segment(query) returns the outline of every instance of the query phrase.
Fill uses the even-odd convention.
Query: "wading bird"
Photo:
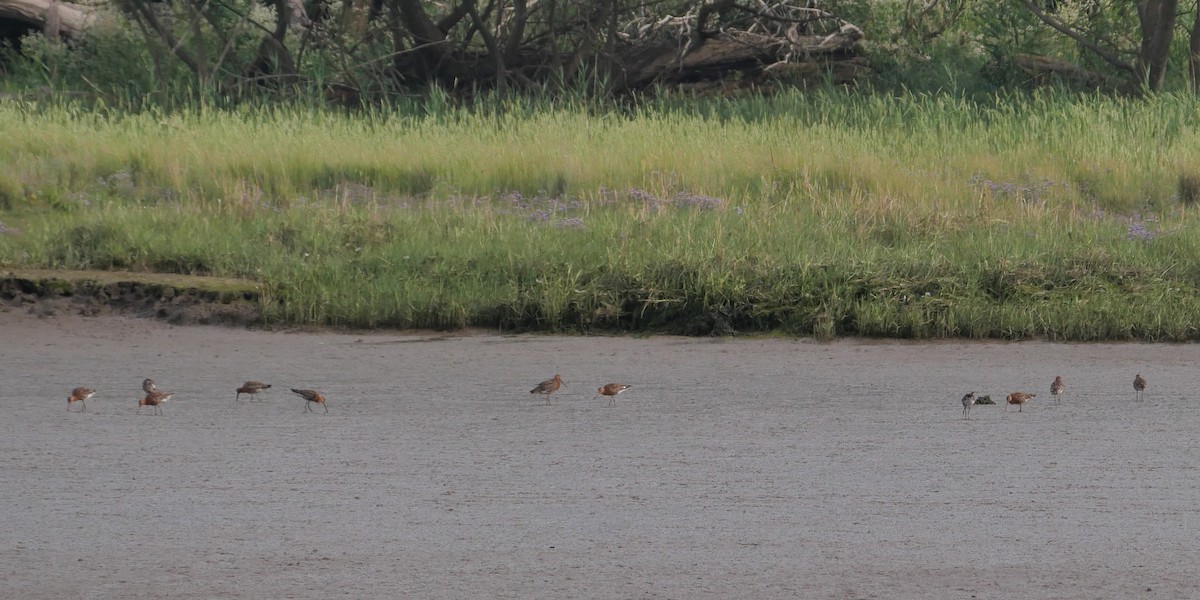
[[[251,395],[257,394],[261,391],[273,387],[269,384],[253,381],[246,381],[242,386],[237,388],[236,391],[235,400],[240,401],[240,394],[245,393]]]
[[[300,396],[306,400],[305,409],[306,412],[316,412],[311,409],[310,403],[318,403],[325,409],[325,413],[329,413],[326,403],[326,398],[316,391],[312,390],[291,388],[291,391]]]
[[[1135,376],[1133,383],[1133,387],[1136,393],[1136,399],[1141,401],[1145,388],[1146,390],[1147,382],[1146,380],[1140,373]]]
[[[1019,406],[1019,412],[1023,412],[1023,405],[1037,395],[1023,392],[1015,392],[1009,394],[1006,399],[1006,411],[1008,405],[1015,404]]]
[[[1065,385],[1061,376],[1057,376],[1051,385],[1050,392],[1057,403],[1060,399],[1065,392]]]
[[[964,419],[968,418],[970,410],[976,404],[976,397],[974,392],[970,392],[962,397],[963,413],[963,417]]]
[[[143,406],[152,406],[155,414],[160,416],[163,415],[161,405],[174,396],[174,392],[165,392],[154,389],[147,393],[143,399],[139,403],[137,414],[139,414]],[[153,387],[153,382],[150,383]]]
[[[80,402],[82,406],[81,412],[86,411],[86,405],[85,400],[91,398],[95,393],[95,391],[89,388],[83,387],[75,387],[72,391],[67,400],[68,404],[67,409],[69,413],[71,404],[75,402]]]
[[[546,380],[540,383],[529,392],[532,394],[542,394],[546,396],[546,404],[550,405],[550,395],[557,391],[563,384],[563,382],[560,374],[556,374],[553,379]]]
[[[630,388],[629,385],[614,383],[609,383],[599,388],[593,399],[602,395],[604,396],[608,396],[610,401],[610,406],[615,405],[616,400],[616,396]]]

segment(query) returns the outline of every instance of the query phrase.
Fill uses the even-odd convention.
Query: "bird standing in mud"
[[[563,384],[563,382],[560,374],[556,374],[553,378],[540,383],[529,392],[532,394],[541,394],[546,396],[546,404],[550,406],[550,395],[557,391]]]
[[[962,397],[963,413],[963,418],[965,419],[969,417],[969,412],[976,402],[976,397],[974,392],[970,392]]]
[[[72,391],[67,400],[68,404],[67,409],[69,413],[71,404],[75,402],[80,402],[82,406],[81,412],[86,411],[86,405],[85,401],[90,398],[95,394],[95,390],[84,387],[75,387]]]
[[[1051,385],[1051,394],[1057,403],[1061,397],[1065,392],[1065,384],[1061,376],[1057,376]]]
[[[240,401],[240,395],[244,393],[251,395],[257,394],[261,391],[273,387],[269,384],[253,381],[246,381],[242,386],[237,388],[236,391],[235,400]]]
[[[1023,405],[1031,399],[1037,396],[1035,394],[1020,392],[1009,393],[1006,399],[1006,406],[1005,410],[1007,410],[1008,405],[1015,404],[1019,406],[1019,412],[1023,412]]]
[[[326,398],[318,392],[313,390],[292,388],[291,391],[300,396],[306,400],[305,409],[306,412],[316,412],[311,409],[311,403],[318,403],[325,409],[325,413],[329,413],[326,403]]]
[[[599,388],[593,399],[602,395],[609,397],[611,406],[615,405],[616,400],[616,396],[630,388],[630,386],[628,385],[616,383],[609,383]]]
[[[137,414],[139,414],[143,406],[153,406],[154,414],[159,416],[163,415],[161,405],[174,396],[174,392],[165,392],[154,389],[150,389],[139,403]],[[150,382],[152,387],[154,382]]]
[[[1146,390],[1147,383],[1146,379],[1139,373],[1135,377],[1133,384],[1136,394],[1136,399],[1141,401],[1145,388]]]

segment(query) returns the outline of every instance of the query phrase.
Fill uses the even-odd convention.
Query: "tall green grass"
[[[998,98],[986,103],[948,98],[788,94],[708,103],[660,100],[618,113],[544,103],[516,103],[500,111],[440,106],[348,114],[299,109],[138,113],[0,103],[1,219],[22,232],[0,236],[0,264],[45,267],[148,270],[241,277],[261,282],[264,314],[269,322],[363,327],[490,327],[568,331],[669,331],[697,334],[763,330],[815,336],[962,337],[1183,340],[1200,338],[1200,238],[1193,209],[1179,198],[1200,173],[1200,109],[1189,97],[1168,95],[1144,101],[1056,96]]]

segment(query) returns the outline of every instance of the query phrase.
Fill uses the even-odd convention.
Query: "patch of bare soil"
[[[119,315],[160,319],[172,324],[214,324],[246,326],[260,322],[257,294],[245,281],[233,286],[228,280],[172,275],[102,272],[56,271],[10,272],[0,280],[0,310],[23,312],[41,317],[72,315],[91,317]]]

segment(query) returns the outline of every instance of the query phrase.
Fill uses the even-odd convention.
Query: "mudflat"
[[[1200,410],[1193,392],[1200,345],[902,342],[542,336],[471,333],[290,333],[167,324],[119,317],[35,317],[13,310],[0,315],[0,598],[34,598],[1178,598],[1194,596],[1200,553]],[[174,395],[160,416],[134,415],[147,376]],[[330,414],[309,414],[290,387],[316,389],[327,397]],[[66,395],[79,384],[99,390],[84,412],[67,413]],[[557,372],[565,382],[548,405],[528,391]],[[961,396],[970,390],[998,401],[962,417]],[[609,381],[632,385],[611,408],[595,389]],[[234,389],[247,379],[271,383],[273,388],[237,402]],[[1038,393],[1021,411],[1003,406],[1003,396],[1016,390]],[[1063,375],[1068,391],[1057,404],[1048,392],[1055,375]],[[1149,380],[1145,400],[1136,402],[1131,382],[1138,372]]]

